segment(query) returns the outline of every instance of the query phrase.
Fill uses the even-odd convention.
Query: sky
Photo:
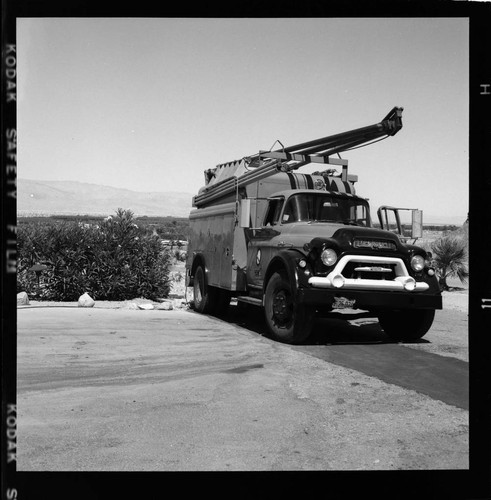
[[[467,18],[242,18],[21,18],[17,20],[18,92],[17,114],[19,179],[80,181],[140,191],[196,193],[204,183],[203,170],[271,148],[277,139],[286,147],[380,122],[394,106],[403,107],[403,129],[387,140],[340,155],[349,161],[349,173],[358,175],[357,194],[369,199],[373,212],[381,204],[422,209],[426,214],[466,217],[468,212],[469,26]]]

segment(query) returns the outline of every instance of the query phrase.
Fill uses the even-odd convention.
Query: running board
[[[262,300],[260,299],[248,296],[238,296],[237,299],[238,302],[242,302],[258,306],[262,306]]]

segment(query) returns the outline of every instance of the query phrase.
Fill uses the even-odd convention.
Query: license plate
[[[344,297],[334,297],[334,302],[332,306],[333,309],[349,309],[354,307],[356,301],[355,299],[351,300]]]

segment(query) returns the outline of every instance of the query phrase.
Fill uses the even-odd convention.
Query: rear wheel
[[[230,303],[231,295],[229,291],[213,286],[207,284],[204,268],[200,264],[195,272],[193,289],[194,293],[194,309],[201,313],[224,313],[227,309]]]
[[[433,322],[435,314],[434,310],[419,309],[415,310],[393,310],[380,312],[378,315],[380,325],[386,334],[395,341],[414,341],[423,337],[429,330]]]
[[[193,288],[194,296],[194,309],[201,313],[208,313],[212,311],[216,296],[216,290],[208,286],[206,280],[205,272],[202,266],[200,264],[195,271]]]
[[[304,305],[295,303],[290,282],[284,273],[274,273],[271,277],[266,288],[264,309],[266,322],[272,338],[285,343],[296,344],[301,342],[308,338],[312,329],[314,318],[314,310]]]

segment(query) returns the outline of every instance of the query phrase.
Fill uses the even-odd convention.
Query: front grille
[[[349,261],[343,269],[342,273],[345,278],[356,279],[388,280],[394,280],[396,277],[394,264],[374,264],[363,262]]]

